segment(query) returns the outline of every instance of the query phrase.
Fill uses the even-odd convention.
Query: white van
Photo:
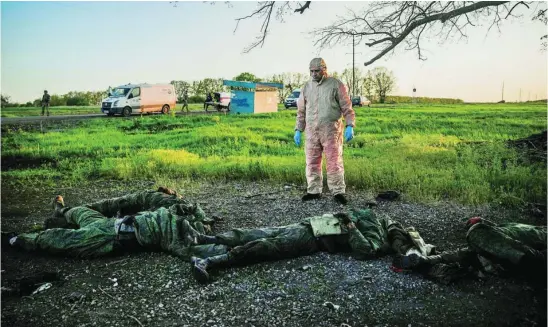
[[[102,101],[101,111],[107,115],[112,116],[116,114],[120,114],[127,117],[133,113],[137,113],[141,114],[146,113],[160,112],[167,115],[171,110],[176,108],[176,93],[173,85],[169,84],[127,84],[115,88],[110,91],[108,97]]]

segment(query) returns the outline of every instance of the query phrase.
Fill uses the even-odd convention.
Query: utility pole
[[[353,35],[352,50],[352,58],[353,56],[352,63],[352,86],[351,90],[352,92],[352,96],[354,96],[356,95],[356,91],[355,89],[356,85],[355,80],[355,53],[355,35]],[[360,54],[361,52],[357,53]],[[347,54],[349,54],[348,52]]]
[[[503,80],[502,87],[502,101],[504,101],[504,82]]]
[[[353,66],[352,73],[353,73],[352,78],[352,88],[353,96],[355,96],[356,95],[355,90],[355,49],[355,37],[353,34],[353,48],[352,46],[353,52],[353,61],[352,68]]]

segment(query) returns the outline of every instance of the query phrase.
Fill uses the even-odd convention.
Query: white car
[[[359,107],[366,106],[370,107],[371,105],[371,101],[364,96],[353,96],[352,99],[352,106],[357,106]]]
[[[231,93],[229,92],[217,92],[213,93],[213,101],[206,102],[207,105],[209,105],[213,106],[219,112],[223,110],[230,111]],[[207,106],[206,107],[206,113],[207,111]]]
[[[296,89],[285,99],[284,104],[285,108],[287,109],[291,107],[297,107],[297,101],[300,95],[301,91],[300,89]]]

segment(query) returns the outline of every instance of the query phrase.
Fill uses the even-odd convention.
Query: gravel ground
[[[546,326],[546,289],[535,289],[523,281],[494,277],[485,281],[465,280],[449,286],[434,283],[414,274],[396,273],[389,269],[391,259],[387,257],[372,261],[357,261],[344,254],[331,255],[324,253],[293,259],[221,270],[214,274],[214,282],[206,286],[197,284],[190,275],[190,264],[163,253],[133,253],[122,256],[92,260],[82,260],[25,253],[2,247],[2,286],[11,286],[15,279],[44,271],[59,271],[63,280],[35,296],[2,296],[2,324],[6,326],[353,326]],[[257,227],[289,224],[308,216],[343,211],[344,207],[336,204],[328,194],[316,202],[301,203],[300,196],[305,192],[303,187],[246,182],[214,183],[195,183],[181,182],[174,187],[192,200],[198,201],[208,215],[217,215],[225,219],[215,226],[215,231],[225,231],[235,227]],[[451,203],[419,204],[406,202],[404,194],[400,201],[380,202],[373,208],[377,214],[389,216],[407,226],[415,226],[426,241],[446,250],[464,245],[463,219],[478,215],[497,221],[518,221],[545,225],[545,218],[535,218],[524,212],[503,210],[489,206],[473,207]],[[84,188],[59,187],[46,189],[2,189],[2,230],[27,230],[38,227],[51,213],[48,204],[53,195],[63,194],[68,205],[75,205],[159,186],[152,182],[107,182],[98,182]],[[351,207],[364,208],[374,199],[373,194],[364,191],[348,190]]]

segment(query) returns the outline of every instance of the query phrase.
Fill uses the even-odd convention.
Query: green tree
[[[385,103],[386,96],[395,89],[396,85],[396,79],[393,72],[384,67],[377,67],[370,71],[371,73],[375,89],[375,92],[377,95],[380,103]]]
[[[371,101],[373,101],[373,97],[375,86],[373,76],[370,70],[369,70],[362,79],[362,87],[361,89],[363,94]]]
[[[278,91],[278,97],[281,104],[289,94],[290,95],[295,89],[302,88],[308,77],[308,76],[302,73],[288,72],[279,74],[275,74],[267,80],[275,83],[279,83],[285,86],[282,89]]]
[[[241,73],[237,76],[233,78],[233,80],[238,81],[256,82],[260,82],[263,80],[251,73],[247,72],[242,72],[244,73]]]
[[[53,94],[52,93],[50,100],[50,106],[54,107],[55,106],[65,106],[66,104],[66,95],[61,95],[61,96]],[[41,104],[41,101],[40,102]]]
[[[1,103],[1,107],[3,108],[8,106],[10,102],[10,96],[4,95],[2,95],[4,94],[0,95]]]
[[[177,102],[182,103],[184,94],[185,91],[190,92],[190,85],[188,82],[184,81],[174,81],[176,80],[172,81],[171,80],[170,84],[174,85],[175,91],[177,95]]]
[[[352,68],[345,68],[340,77],[340,78],[346,85],[348,91],[352,96],[361,94],[362,87],[363,81],[363,74],[362,70],[358,67],[354,67],[354,77],[353,75]],[[355,90],[354,89],[352,83],[354,80]]]

